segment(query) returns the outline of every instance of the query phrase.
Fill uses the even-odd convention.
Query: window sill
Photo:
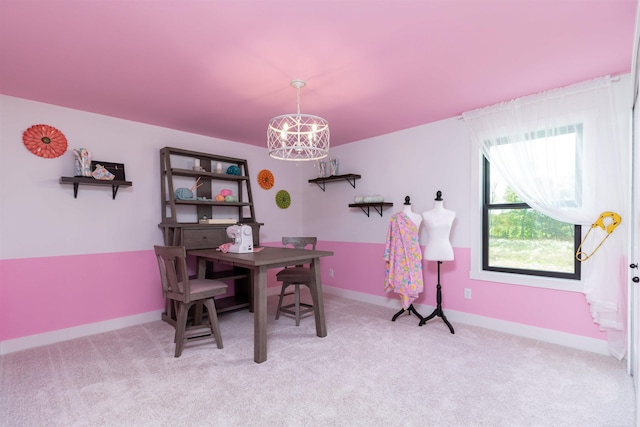
[[[486,271],[482,271],[472,268],[470,272],[470,278],[474,280],[486,281],[541,288],[551,289],[572,292],[583,292],[583,285],[581,280],[572,280],[549,277],[533,276],[509,273]]]

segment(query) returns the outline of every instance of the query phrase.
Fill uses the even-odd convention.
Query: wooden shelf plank
[[[72,184],[74,187],[74,198],[78,198],[77,197],[78,188],[80,184],[84,185],[99,186],[112,186],[112,198],[115,199],[118,190],[120,186],[124,187],[128,187],[132,186],[132,182],[128,181],[120,180],[99,180],[92,177],[61,177],[59,181],[61,185],[62,184]]]
[[[348,181],[355,189],[355,181],[361,178],[361,175],[357,174],[345,174],[341,175],[334,175],[326,177],[322,177],[308,180],[309,183],[315,183],[325,192],[325,183],[328,182],[344,180]]]

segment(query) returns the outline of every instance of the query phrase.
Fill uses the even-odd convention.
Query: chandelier
[[[267,144],[270,156],[276,159],[298,161],[316,160],[327,157],[330,143],[329,125],[326,120],[318,116],[300,113],[300,89],[306,85],[305,81],[296,79],[290,82],[291,86],[295,87],[297,91],[297,113],[277,116],[270,120],[267,131]]]

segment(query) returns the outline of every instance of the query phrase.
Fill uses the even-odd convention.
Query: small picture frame
[[[96,160],[91,161],[91,169],[92,173],[96,168],[96,165],[99,164],[101,165],[115,176],[114,180],[126,181],[125,168],[124,164],[120,163],[116,163]]]

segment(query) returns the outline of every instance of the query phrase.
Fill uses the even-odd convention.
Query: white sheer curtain
[[[462,114],[474,141],[490,162],[492,168],[497,168],[518,197],[536,210],[559,221],[582,225],[583,237],[602,212],[613,211],[623,215],[627,212],[628,160],[628,145],[620,137],[626,133],[620,130],[614,107],[612,79],[605,77],[594,80],[517,99]],[[609,348],[612,355],[620,359],[625,355],[626,278],[624,253],[627,235],[624,217],[621,223],[592,257],[582,262],[582,279],[584,290],[594,321],[609,333]],[[582,251],[589,254],[606,235],[603,229],[593,228],[583,246]]]

